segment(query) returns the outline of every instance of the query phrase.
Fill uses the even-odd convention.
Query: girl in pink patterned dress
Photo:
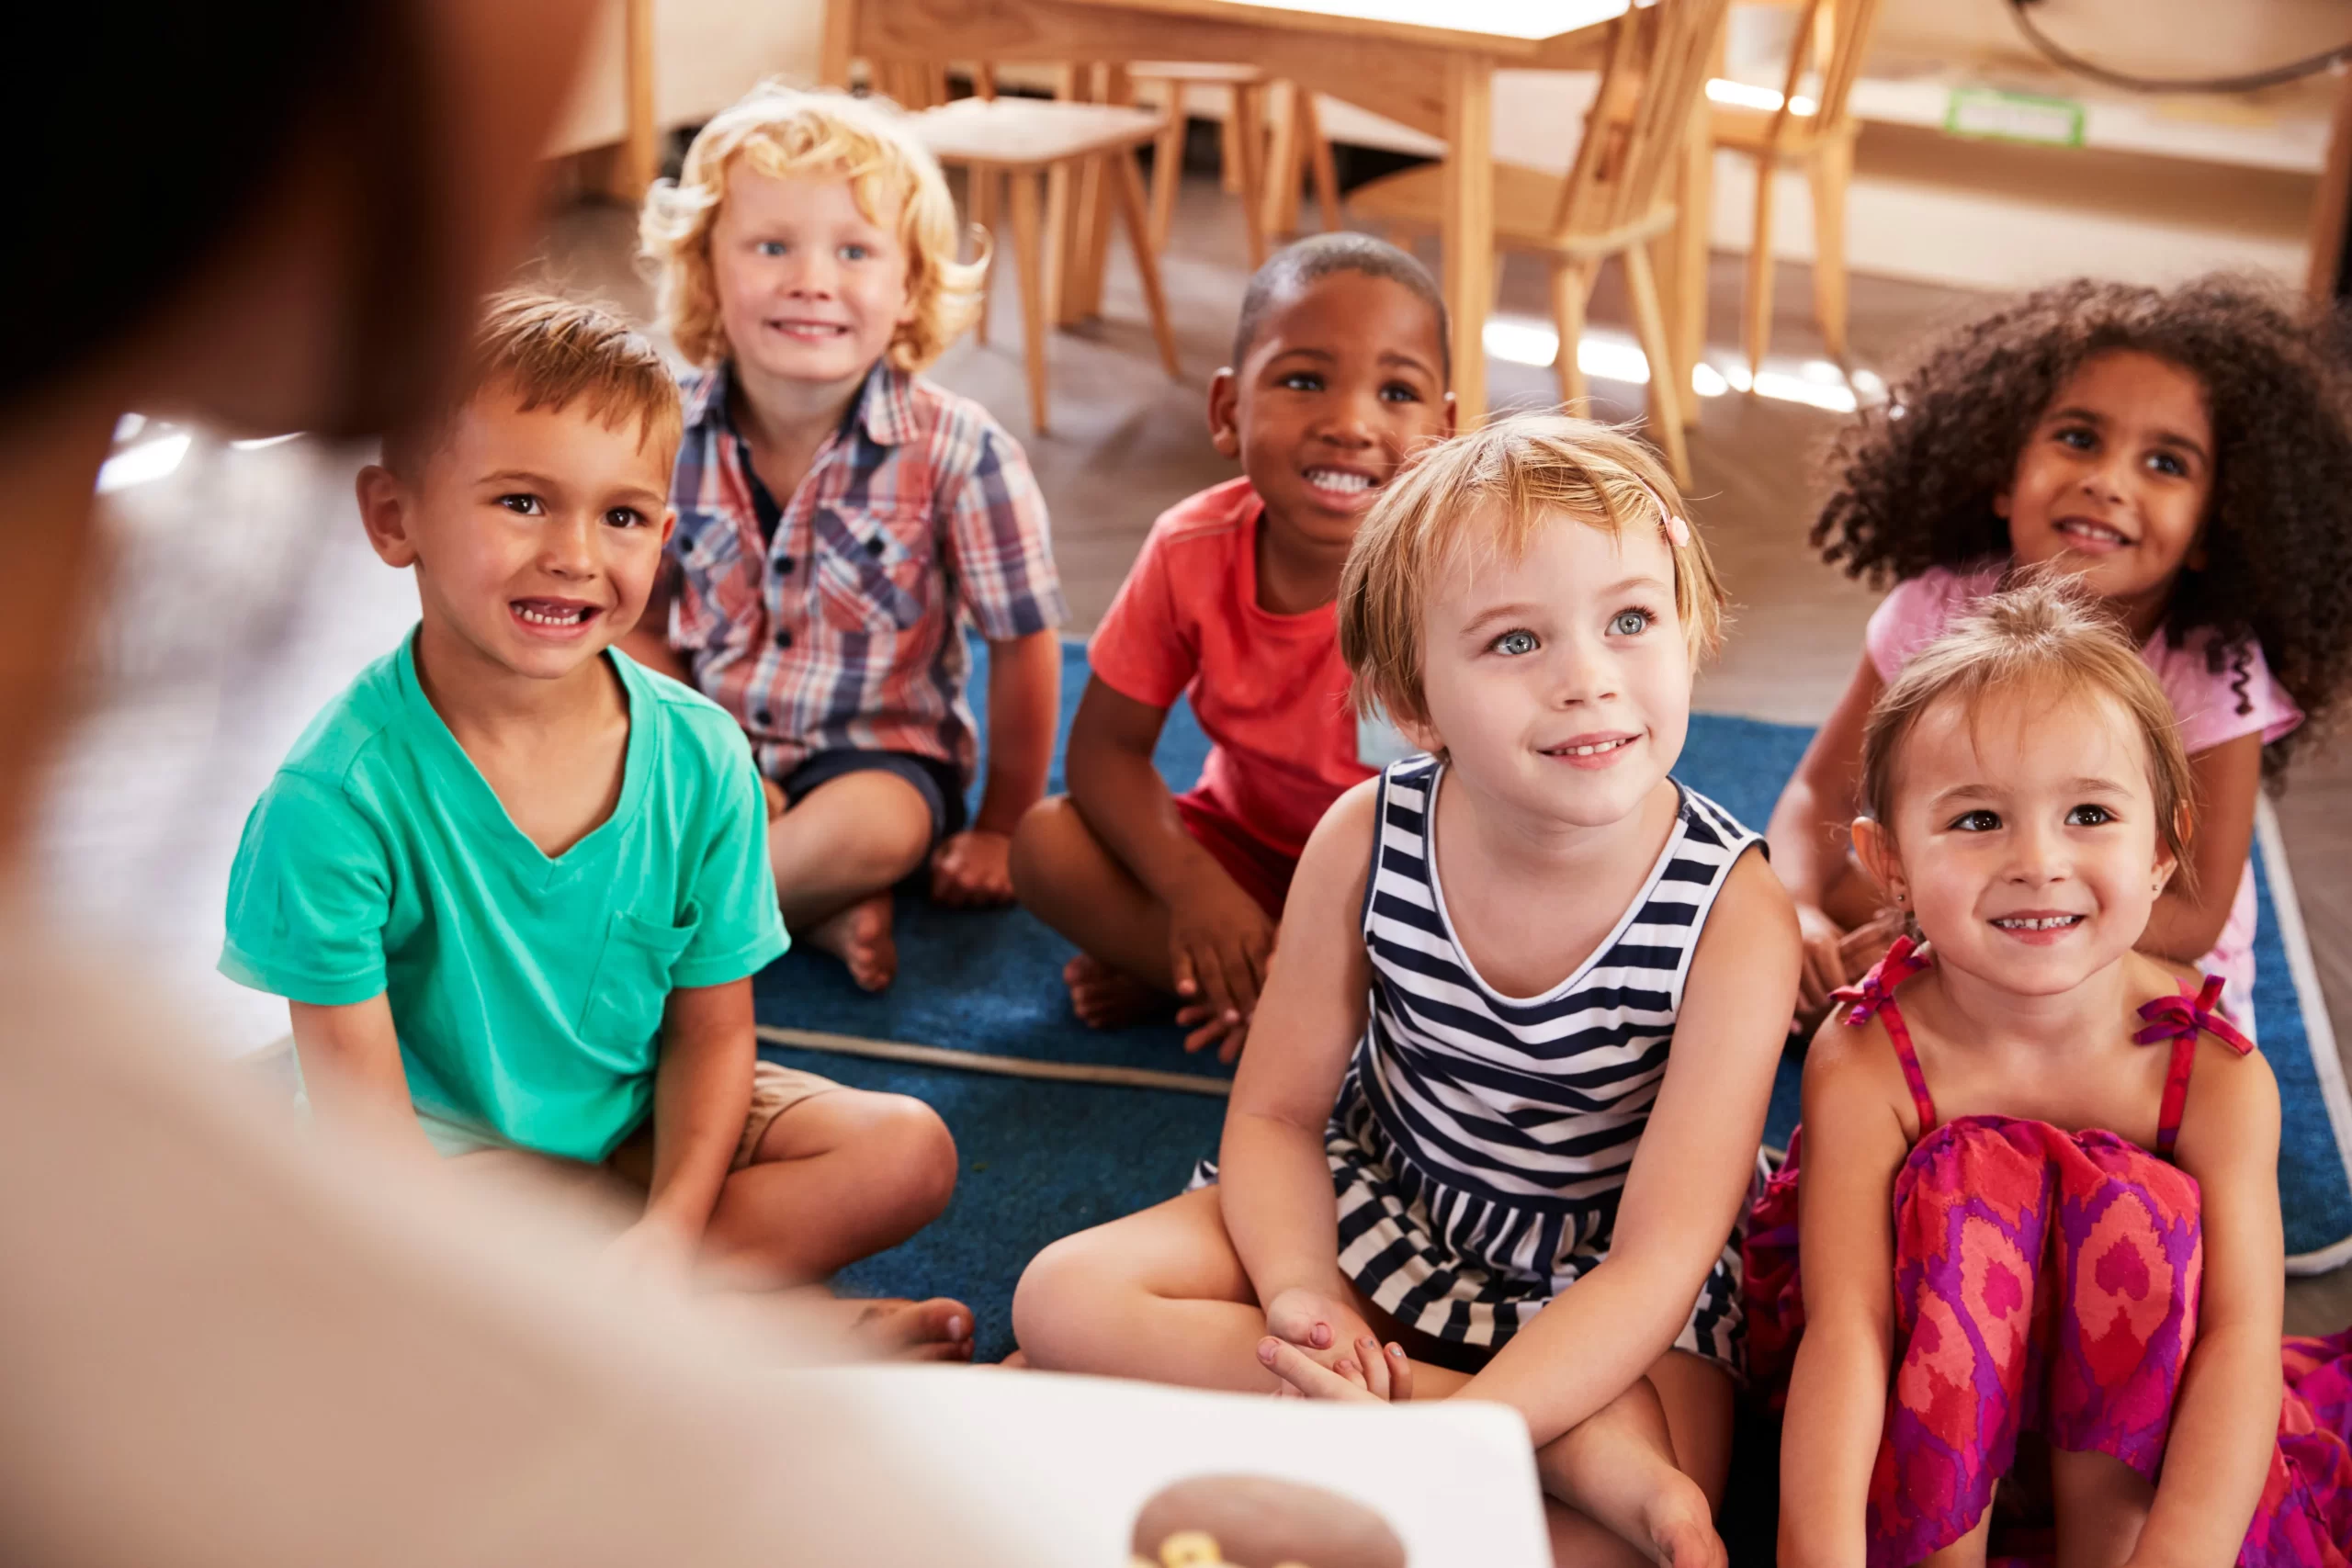
[[[2352,1348],[2345,1338],[2291,1342],[2280,1355],[2283,1251],[2276,1170],[2279,1104],[2269,1068],[2218,1009],[2222,979],[2191,986],[2133,946],[2159,897],[2187,874],[2192,778],[2165,694],[2131,645],[2073,586],[2046,579],[1992,597],[1914,659],[1871,710],[1861,745],[1865,816],[1852,824],[1856,852],[1912,927],[1820,1030],[1805,1065],[1803,1142],[1758,1202],[1747,1246],[1752,1372],[1770,1389],[1787,1377],[1780,1560],[1784,1568],[1983,1564],[1990,1551],[2082,1565],[2342,1565],[2352,1533]]]
[[[2019,568],[2053,565],[2077,578],[2128,630],[2176,711],[2200,805],[2191,870],[2159,899],[2138,947],[2180,969],[2222,974],[2240,1022],[2251,1020],[2256,896],[2248,863],[2258,790],[2352,679],[2352,427],[2340,329],[2317,312],[2250,281],[2213,277],[2166,291],[2084,280],[2039,291],[1934,339],[1881,406],[1862,412],[1839,437],[1827,463],[1833,488],[1812,534],[1830,562],[1892,589],[1871,622],[1854,677],[1776,806],[1767,829],[1774,865],[1796,899],[1807,953],[1799,1016],[1811,1019],[1886,945],[1879,897],[1847,853],[1863,723],[1876,699],[1914,654]]]

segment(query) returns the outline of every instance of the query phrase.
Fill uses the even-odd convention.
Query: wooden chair
[[[1688,367],[1677,364],[1650,250],[1675,225],[1675,179],[1727,10],[1728,0],[1658,0],[1654,6],[1631,7],[1611,26],[1606,62],[1572,164],[1566,176],[1500,161],[1495,164],[1493,206],[1498,250],[1534,252],[1548,258],[1559,347],[1555,364],[1563,400],[1572,413],[1584,413],[1588,389],[1577,355],[1590,290],[1600,265],[1613,255],[1623,260],[1639,341],[1649,366],[1650,424],[1679,483],[1690,483],[1681,408],[1689,394]],[[1435,231],[1442,227],[1443,173],[1438,164],[1425,164],[1357,188],[1351,199],[1363,216],[1403,230]]]
[[[1230,96],[1230,107],[1220,121],[1222,171],[1227,189],[1238,195],[1243,204],[1251,268],[1263,265],[1272,236],[1296,231],[1301,174],[1312,172],[1327,231],[1340,226],[1336,175],[1330,147],[1317,125],[1313,95],[1289,83],[1272,80],[1257,66],[1213,62],[1148,62],[1130,65],[1126,72],[1133,84],[1158,85],[1167,118],[1156,144],[1151,189],[1151,240],[1157,251],[1166,247],[1182,173],[1190,87],[1223,87]]]
[[[1193,86],[1223,86],[1230,95],[1230,108],[1221,120],[1221,169],[1228,189],[1241,197],[1251,269],[1262,265],[1268,246],[1264,203],[1268,79],[1258,66],[1213,62],[1143,62],[1128,66],[1129,79],[1137,85],[1155,85],[1160,91],[1165,118],[1156,140],[1150,197],[1150,239],[1155,251],[1164,250],[1172,220],[1172,210],[1181,178],[1188,113],[1188,89]]]
[[[1146,196],[1135,152],[1160,133],[1160,117],[1149,110],[1113,104],[973,96],[931,107],[910,117],[911,129],[942,164],[967,169],[972,217],[997,239],[995,186],[1001,177],[1008,186],[1013,253],[1019,275],[1032,424],[1040,435],[1048,430],[1046,346],[1059,292],[1044,219],[1039,179],[1059,173],[1070,182],[1091,168],[1112,190],[1128,239],[1162,362],[1170,377],[1182,375],[1148,228]]]
[[[1759,367],[1769,344],[1772,310],[1771,212],[1775,171],[1783,161],[1801,162],[1811,192],[1815,235],[1814,286],[1816,320],[1831,357],[1843,363],[1847,351],[1846,199],[1859,124],[1850,108],[1850,96],[1879,7],[1879,0],[1803,0],[1794,41],[1777,108],[1711,104],[1712,141],[1715,146],[1744,152],[1755,159],[1757,185],[1752,238],[1747,272],[1742,342],[1752,376]]]
[[[1340,201],[1331,143],[1323,128],[1316,93],[1294,82],[1276,83],[1281,111],[1272,114],[1267,165],[1273,173],[1267,186],[1264,226],[1270,234],[1287,236],[1298,231],[1302,172],[1312,176],[1323,229],[1328,233],[1341,229]]]

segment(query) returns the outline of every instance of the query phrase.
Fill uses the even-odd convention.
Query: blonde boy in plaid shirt
[[[765,85],[709,122],[689,148],[680,180],[656,186],[641,215],[643,253],[657,265],[662,321],[685,355],[704,368],[685,385],[685,432],[671,494],[679,518],[664,578],[673,600],[665,647],[651,615],[631,651],[699,687],[744,726],[769,790],[771,857],[785,919],[796,935],[842,958],[859,986],[878,990],[895,976],[891,888],[928,862],[933,897],[963,907],[1010,901],[1010,832],[1043,792],[1057,728],[1062,602],[1044,505],[1022,450],[984,410],[919,376],[979,309],[980,267],[957,263],[955,209],[939,168],[887,107]],[[969,663],[961,625],[966,618],[989,644],[988,773],[978,811],[967,823],[963,798],[979,750],[965,688]]]

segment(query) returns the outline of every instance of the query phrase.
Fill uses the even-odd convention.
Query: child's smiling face
[[[2114,350],[2089,358],[2060,389],[2028,435],[2010,482],[1996,499],[1996,511],[2008,521],[2013,554],[2025,566],[2059,560],[2146,637],[2159,620],[2176,579],[2196,547],[2212,490],[2214,442],[2203,389],[2194,375],[2165,360],[2139,351]]]
[[[728,170],[724,198],[709,236],[711,274],[730,355],[749,378],[833,385],[860,380],[888,348],[899,325],[914,313],[909,290],[910,257],[898,237],[897,206],[867,215],[846,178],[838,175],[778,178],[760,173],[739,157]]]
[[[1992,694],[1972,707],[1952,696],[1936,703],[1920,715],[1900,751],[1890,834],[1866,819],[1855,825],[1857,847],[1883,886],[1902,895],[1940,962],[2009,993],[2060,995],[2127,953],[2140,939],[2173,866],[2162,845],[2145,741],[2118,701],[2095,692],[2062,691],[2047,681]]]
[[[505,386],[492,382],[455,418],[443,443],[411,480],[388,476],[390,508],[368,505],[369,481],[361,481],[371,540],[390,565],[415,566],[428,637],[454,638],[487,662],[529,679],[559,680],[574,673],[633,626],[643,613],[672,523],[666,497],[671,455],[646,438],[637,419],[608,425],[581,404],[524,411]]]
[[[1436,313],[1409,289],[1390,278],[1342,269],[1313,279],[1268,311],[1242,365],[1219,373],[1211,389],[1210,422],[1218,452],[1240,461],[1274,528],[1295,530],[1315,542],[1344,548],[1384,485],[1421,444],[1452,433],[1453,410],[1442,376],[1442,352]]]
[[[1478,789],[1543,820],[1589,828],[1619,821],[1636,809],[1672,768],[1687,736],[1692,654],[1676,607],[1674,558],[1657,525],[1635,523],[1614,534],[1574,516],[1557,515],[1534,527],[1520,558],[1466,544],[1432,582],[1425,610],[1422,681],[1427,724],[1399,723],[1417,744],[1448,750],[1452,765]]]

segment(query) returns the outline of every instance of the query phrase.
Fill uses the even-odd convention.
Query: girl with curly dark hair
[[[1893,589],[1871,619],[1855,675],[1779,801],[1768,829],[1774,864],[1796,897],[1806,947],[1803,1010],[1817,1012],[1893,936],[1877,892],[1849,859],[1864,719],[1912,653],[2022,568],[2071,573],[2126,626],[2173,702],[2196,778],[2190,873],[2161,899],[2140,946],[2155,957],[2223,975],[2233,995],[2251,997],[2256,898],[2247,865],[2257,792],[2303,735],[2332,712],[2352,674],[2352,370],[2341,321],[2257,280],[2214,276],[2166,290],[2081,279],[2035,292],[1932,339],[1880,407],[1862,412],[1832,444],[1826,467],[1835,486],[1811,535],[1829,562]]]

